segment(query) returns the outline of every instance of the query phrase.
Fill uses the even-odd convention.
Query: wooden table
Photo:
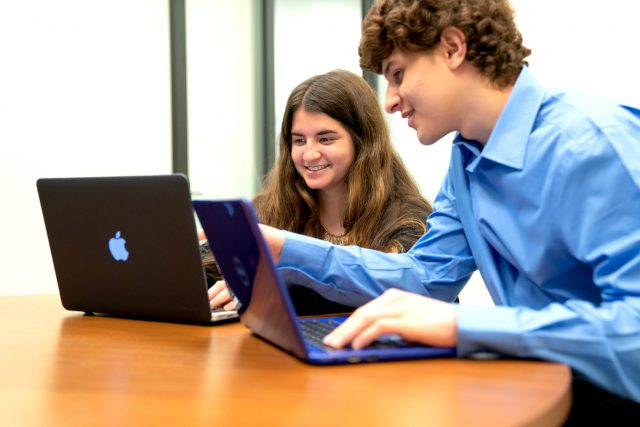
[[[571,373],[566,365],[533,361],[450,359],[380,363],[329,367],[310,366],[260,340],[238,323],[215,326],[204,326],[89,316],[63,310],[57,295],[0,297],[0,330],[3,342],[0,358],[0,426],[267,426],[416,426],[470,426],[559,425],[567,416],[571,400]]]

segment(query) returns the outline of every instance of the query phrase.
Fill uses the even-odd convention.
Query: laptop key
[[[314,346],[324,350],[336,350],[331,347],[327,346],[322,342],[323,338],[340,325],[340,322],[333,320],[310,320],[298,322],[306,341]],[[379,338],[366,347],[368,349],[383,349],[405,347],[413,345],[397,335],[389,334]]]

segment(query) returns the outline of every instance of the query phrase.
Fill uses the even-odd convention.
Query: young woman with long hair
[[[291,92],[284,112],[279,141],[279,158],[266,178],[264,187],[252,201],[260,222],[277,228],[304,234],[341,245],[354,245],[395,253],[406,252],[426,230],[426,219],[432,210],[392,146],[388,130],[376,94],[362,77],[344,70],[336,70],[306,79]],[[344,311],[353,309],[325,299],[314,291],[300,286],[288,285],[297,314]],[[209,291],[212,307],[229,304],[230,298],[224,282],[219,281]],[[204,263],[211,280],[219,279],[212,256],[205,250]]]

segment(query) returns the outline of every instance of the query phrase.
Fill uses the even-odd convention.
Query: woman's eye
[[[319,142],[322,144],[330,144],[339,139],[339,136],[337,135],[330,135],[326,136],[323,136],[318,138],[318,142]]]
[[[394,80],[396,83],[400,83],[402,79],[402,72],[398,70],[399,71],[395,71],[393,75],[394,76]]]
[[[303,145],[305,144],[305,140],[300,138],[293,139],[293,144],[298,145]]]

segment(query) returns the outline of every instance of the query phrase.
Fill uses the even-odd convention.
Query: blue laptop
[[[423,358],[440,358],[456,356],[455,348],[430,347],[407,342],[395,335],[387,335],[362,350],[334,349],[321,343],[324,337],[347,317],[297,317],[285,283],[274,265],[272,257],[259,229],[256,215],[250,202],[242,199],[216,201],[206,200],[194,200],[193,205],[209,242],[215,258],[228,286],[238,299],[240,321],[259,337],[307,362],[322,365]]]

